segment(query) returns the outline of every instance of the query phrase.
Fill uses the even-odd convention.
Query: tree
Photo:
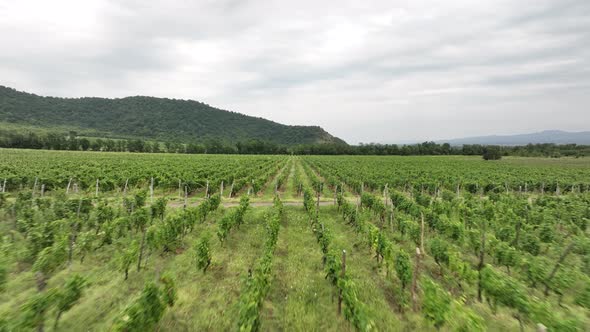
[[[424,296],[422,308],[423,313],[426,319],[432,323],[438,331],[447,321],[451,306],[451,298],[448,292],[444,290],[436,283],[429,279],[425,279],[422,284],[423,286]]]
[[[502,152],[500,147],[498,146],[487,146],[484,148],[483,155],[483,159],[486,160],[500,160],[502,156]]]
[[[205,232],[198,241],[196,245],[196,260],[198,269],[201,269],[204,274],[211,263],[211,255],[209,247],[209,234]]]
[[[85,138],[83,138],[79,140],[81,149],[84,151],[86,151],[90,148],[90,144],[91,145],[89,140]]]
[[[78,301],[81,298],[83,291],[87,284],[85,279],[78,275],[74,275],[66,282],[63,288],[59,289],[55,295],[55,301],[57,308],[57,314],[54,326],[54,330],[58,330],[57,329],[61,315],[71,309]]]

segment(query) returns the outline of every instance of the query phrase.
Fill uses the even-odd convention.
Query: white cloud
[[[216,106],[289,124],[316,124],[352,143],[376,141],[387,142],[458,137],[477,134],[507,133],[546,129],[589,130],[587,110],[590,100],[590,4],[586,0],[461,1],[298,1],[136,1],[93,0],[89,1],[0,1],[0,84],[43,95],[119,97],[129,95],[147,95],[200,100]]]

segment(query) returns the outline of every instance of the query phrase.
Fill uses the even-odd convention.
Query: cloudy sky
[[[206,1],[84,0],[20,1],[0,0],[0,84],[42,95],[73,97],[88,96],[117,97],[144,95],[200,100],[214,106],[289,124],[316,124],[349,142],[394,142],[461,137],[474,135],[523,133],[547,129],[590,130],[590,0],[398,1],[310,1],[216,0]]]

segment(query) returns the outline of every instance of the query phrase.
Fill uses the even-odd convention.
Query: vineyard
[[[590,159],[505,158],[499,161],[485,161],[477,157],[451,156],[339,156],[189,155],[13,150],[0,150],[0,331],[267,331],[286,330],[309,331],[587,331],[590,323]]]

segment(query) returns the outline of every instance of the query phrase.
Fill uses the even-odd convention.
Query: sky
[[[0,0],[0,84],[36,94],[66,97],[120,97],[139,95],[199,100],[213,106],[292,125],[319,125],[332,134],[354,144],[361,142],[397,143],[496,134],[524,133],[552,129],[575,131],[590,130],[590,0],[548,0],[342,1],[318,1],[208,0],[188,1],[84,0],[20,1]]]

